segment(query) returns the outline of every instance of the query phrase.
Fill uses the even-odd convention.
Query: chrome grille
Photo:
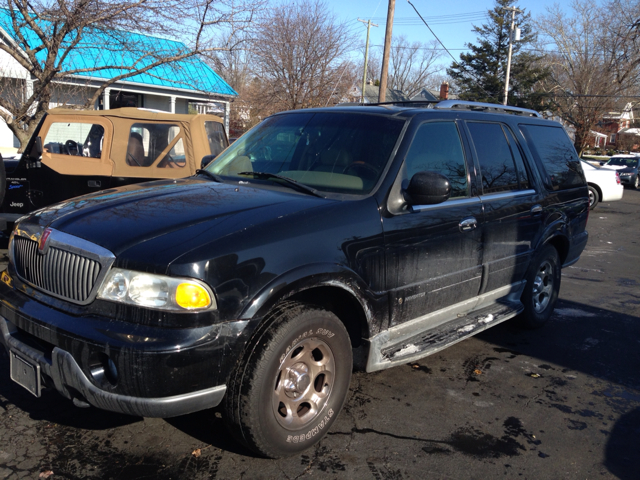
[[[45,256],[38,252],[38,243],[31,239],[19,236],[14,236],[14,262],[17,274],[27,282],[38,288],[55,296],[79,303],[84,303],[89,299],[98,279],[101,269],[101,264],[97,261],[86,257],[80,254],[66,251],[51,245]]]

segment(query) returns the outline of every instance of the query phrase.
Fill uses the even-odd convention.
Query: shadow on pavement
[[[495,345],[495,352],[507,352],[512,355],[526,355],[539,360],[541,364],[550,363],[563,367],[562,372],[580,372],[603,381],[615,384],[598,392],[596,388],[591,394],[604,398],[611,410],[620,416],[613,426],[607,440],[604,465],[613,474],[622,479],[639,479],[640,439],[640,358],[638,351],[640,336],[640,321],[637,317],[560,299],[552,318],[543,328],[536,330],[520,330],[510,321],[480,334],[478,338]]]

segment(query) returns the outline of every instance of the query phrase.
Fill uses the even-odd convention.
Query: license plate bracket
[[[10,353],[10,376],[12,380],[20,385],[37,397],[41,397],[41,383],[40,366],[32,363],[12,351]]]

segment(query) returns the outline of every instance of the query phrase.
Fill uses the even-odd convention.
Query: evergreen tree
[[[503,103],[505,75],[507,66],[510,30],[512,13],[504,8],[514,6],[514,0],[496,0],[496,5],[493,10],[488,11],[489,22],[479,27],[474,25],[473,31],[478,35],[478,45],[466,44],[471,53],[461,53],[459,62],[454,62],[447,72],[457,85],[459,99],[493,103]],[[536,36],[532,31],[530,24],[530,15],[521,9],[515,16],[515,25],[521,29],[521,41],[513,42],[508,101],[508,105],[541,110],[543,101],[542,92],[536,92],[536,84],[549,76],[548,70],[540,61],[542,56],[524,50],[535,42]]]

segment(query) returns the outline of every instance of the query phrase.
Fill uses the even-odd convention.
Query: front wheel
[[[524,310],[518,317],[519,324],[526,328],[539,328],[547,322],[552,313],[559,294],[561,275],[560,260],[557,250],[552,246],[547,244],[537,251],[533,258],[526,276],[526,283],[522,298]]]
[[[342,322],[332,313],[321,308],[295,302],[287,302],[276,309],[258,330],[245,354],[238,364],[230,382],[225,400],[225,418],[234,436],[256,453],[272,458],[294,455],[314,445],[326,434],[342,408],[348,392],[352,368],[352,352],[349,336]]]
[[[634,187],[636,190],[640,188],[640,174],[639,172],[636,176],[634,183]]]

